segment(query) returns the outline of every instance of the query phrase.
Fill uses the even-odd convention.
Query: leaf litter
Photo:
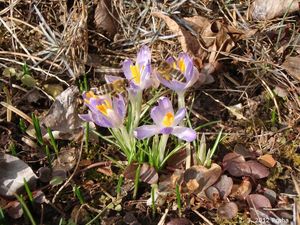
[[[4,50],[0,52],[1,70],[1,89],[6,96],[0,98],[5,108],[0,111],[1,139],[1,154],[6,157],[15,158],[39,183],[30,187],[37,204],[44,204],[50,212],[45,219],[55,224],[59,219],[53,216],[58,212],[61,218],[70,218],[80,224],[89,221],[89,216],[100,214],[101,220],[119,224],[126,217],[113,215],[121,207],[122,215],[127,215],[126,224],[159,224],[164,221],[168,224],[196,224],[199,219],[209,223],[221,223],[225,221],[242,221],[246,215],[245,221],[275,221],[299,220],[298,211],[292,208],[297,195],[293,189],[297,186],[299,166],[299,98],[298,53],[299,35],[298,17],[299,5],[296,1],[254,1],[251,6],[247,2],[180,1],[149,2],[135,1],[131,4],[125,2],[99,0],[87,3],[76,1],[72,3],[52,4],[50,9],[48,3],[35,4],[27,19],[26,3],[16,3],[19,16],[13,8],[9,18],[1,18],[0,40]],[[95,142],[90,140],[80,159],[77,158],[78,141],[83,141],[84,127],[78,116],[78,102],[79,90],[73,85],[83,80],[82,74],[86,74],[93,83],[101,83],[104,79],[94,66],[88,63],[87,56],[99,55],[109,61],[109,66],[102,71],[115,73],[114,58],[134,58],[139,45],[151,45],[154,61],[176,55],[181,51],[189,52],[201,74],[200,79],[190,92],[187,101],[187,108],[192,108],[190,118],[193,124],[201,125],[205,122],[216,120],[220,122],[198,128],[199,132],[211,137],[207,145],[210,146],[215,133],[222,128],[227,133],[212,159],[213,163],[207,168],[197,163],[196,154],[192,154],[192,167],[185,169],[186,152],[182,151],[169,160],[162,171],[156,171],[152,165],[141,163],[137,200],[132,200],[133,182],[136,178],[137,162],[126,166],[124,158],[115,151],[115,147],[100,139]],[[60,150],[57,159],[52,151],[49,156],[35,141],[35,134],[27,129],[32,138],[19,128],[17,134],[5,123],[6,113],[10,115],[9,122],[22,127],[21,117],[25,119],[25,127],[29,125],[32,109],[39,115],[44,141],[51,141],[45,128],[51,128]],[[19,186],[4,197],[14,198],[13,192],[24,186],[23,178],[16,165],[0,174],[11,174],[1,180],[1,187],[7,188],[7,182],[20,181]],[[12,218],[21,218],[24,213],[18,201],[9,199],[1,208]],[[48,204],[48,197],[52,198],[61,184],[66,186],[54,205]],[[15,76],[25,61],[32,72],[19,78]],[[183,210],[176,206],[176,187],[179,192]],[[12,5],[3,2],[4,9],[0,14],[6,15]],[[73,184],[81,186],[79,193],[71,192]],[[155,210],[153,209],[152,188],[155,196]],[[79,200],[82,194],[85,202],[80,207]],[[28,193],[23,192],[25,201],[29,203]],[[11,32],[12,26],[19,32],[17,36]],[[152,208],[154,216],[144,214]],[[6,165],[5,159],[1,158],[0,165]],[[30,101],[22,102],[24,94]],[[20,137],[28,143],[25,147]],[[120,174],[125,175],[125,181],[120,178]],[[106,163],[107,158],[116,160]],[[290,179],[292,172],[297,176]],[[32,90],[39,94],[34,97]],[[101,66],[104,60],[96,63]],[[101,135],[107,132],[100,129]],[[39,104],[41,98],[45,105]],[[119,183],[121,190],[115,188]],[[283,205],[287,210],[280,210]],[[53,181],[53,177],[61,178]]]

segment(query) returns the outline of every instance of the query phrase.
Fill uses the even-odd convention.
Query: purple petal
[[[186,78],[187,82],[192,78],[193,72],[193,62],[190,56],[186,53],[180,53],[178,57],[178,62],[181,59],[183,59],[185,65],[185,69],[184,74]]]
[[[122,122],[125,117],[126,113],[126,107],[124,99],[122,95],[117,96],[119,97],[114,97],[113,100],[113,108],[116,112],[120,118],[120,119]]]
[[[200,75],[199,74],[198,70],[194,67],[193,68],[193,72],[191,78],[187,83],[186,85],[186,89],[194,85],[198,80]]]
[[[113,121],[109,119],[111,118],[106,117],[101,114],[98,114],[92,113],[93,122],[97,124],[98,126],[103,127],[109,128],[114,127],[116,127],[113,122]]]
[[[139,51],[137,55],[137,57],[136,62],[140,65],[144,65],[150,63],[151,59],[151,52],[148,46],[142,46]]]
[[[165,114],[169,112],[172,112],[170,113],[174,114],[174,112],[172,104],[170,100],[166,97],[160,97],[158,101],[158,106],[163,113],[164,111],[164,115]]]
[[[80,114],[78,115],[80,119],[82,119],[84,121],[88,122],[92,122],[93,121],[90,113],[86,114]]]
[[[122,65],[122,69],[126,78],[129,80],[133,79],[132,78],[132,74],[130,68],[131,65],[133,65],[132,61],[130,59],[126,59],[123,63]]]
[[[154,106],[156,107],[153,107],[150,113],[150,115],[155,124],[159,125],[159,123],[160,125],[165,115],[165,112],[160,109],[159,106]]]
[[[174,128],[172,127],[165,127],[159,131],[161,132],[159,133],[166,134],[171,134],[172,133]]]
[[[197,135],[196,136],[196,132],[193,129],[185,127],[177,126],[173,128],[172,134],[176,136],[180,139],[184,140],[188,142],[191,142],[195,140]]]
[[[109,75],[105,75],[105,80],[107,83],[111,83],[117,80],[124,79],[122,77]]]
[[[145,89],[149,88],[152,84],[151,75],[151,64],[148,64],[140,66],[141,74],[141,89]]]
[[[141,139],[148,138],[154,135],[159,133],[160,132],[160,128],[158,126],[154,125],[144,125],[140,127],[139,127],[134,130],[134,135],[137,139]]]
[[[180,108],[175,115],[174,120],[174,126],[178,124],[184,119],[186,112],[186,110],[184,108]]]
[[[165,79],[160,76],[157,76],[159,81],[165,86],[172,90],[176,92],[181,92],[185,90],[186,84],[179,81],[174,80],[170,81],[165,80]]]

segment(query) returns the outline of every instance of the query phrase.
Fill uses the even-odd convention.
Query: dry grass
[[[22,65],[26,62],[34,77],[39,81],[35,89],[42,91],[52,101],[52,96],[44,90],[44,84],[55,83],[65,87],[75,83],[82,75],[87,74],[92,83],[103,82],[103,73],[121,73],[119,61],[129,58],[134,58],[139,47],[146,45],[151,46],[154,63],[160,59],[178,55],[182,50],[178,38],[168,28],[163,20],[152,15],[153,12],[162,11],[167,14],[182,17],[200,15],[212,20],[220,19],[223,23],[244,31],[257,30],[255,34],[237,42],[230,53],[218,50],[218,60],[224,66],[214,74],[216,82],[195,91],[196,99],[193,109],[196,123],[218,120],[222,120],[222,125],[216,125],[212,130],[202,129],[206,134],[215,134],[222,127],[228,136],[226,145],[232,148],[237,143],[242,143],[250,149],[273,154],[281,164],[282,171],[272,175],[269,185],[274,185],[279,194],[292,185],[292,180],[282,180],[283,174],[290,178],[293,171],[300,171],[299,142],[299,124],[300,118],[299,81],[289,75],[281,66],[286,57],[294,55],[299,47],[299,15],[287,16],[263,22],[250,21],[247,9],[250,1],[208,1],[185,0],[165,1],[139,1],[115,0],[110,2],[116,13],[110,15],[115,19],[118,29],[116,34],[111,37],[94,26],[94,16],[96,5],[93,1],[83,1],[75,0],[71,7],[68,1],[40,1],[36,4],[30,1],[0,1],[2,8],[0,12],[0,74],[7,66],[21,70]],[[16,80],[1,77],[2,83],[10,89],[12,105],[25,109],[21,100],[23,94],[32,91],[24,89]],[[238,119],[232,113],[231,107],[240,103],[242,105],[238,113],[243,116]],[[285,97],[280,97],[274,92],[275,86],[285,91]],[[209,214],[198,214],[205,220],[212,221]],[[2,122],[7,109],[2,108],[0,113]],[[0,100],[5,101],[4,95]],[[300,206],[295,204],[298,211]]]

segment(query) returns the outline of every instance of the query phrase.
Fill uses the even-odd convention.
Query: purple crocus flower
[[[112,128],[116,128],[120,127],[123,123],[126,112],[126,108],[124,99],[121,94],[117,97],[113,97],[112,99],[108,96],[100,96],[96,95],[91,91],[90,91],[83,94],[83,98],[86,106],[87,105],[89,109],[88,114],[82,114],[78,116],[83,120],[89,122],[93,122],[99,126],[103,127]]]
[[[126,77],[130,82],[131,86],[132,89],[136,91],[146,89],[150,87],[152,83],[151,76],[151,63],[150,65],[151,59],[151,52],[150,50],[147,46],[143,46],[139,51],[137,55],[136,63],[134,65],[133,62],[129,59],[128,59],[123,62],[123,66],[122,68],[124,73]]]
[[[169,99],[165,97],[161,97],[158,102],[158,106],[153,107],[151,111],[151,117],[155,124],[153,125],[144,125],[135,129],[134,134],[136,138],[141,139],[147,138],[157,134],[172,134],[185,141],[190,142],[196,139],[196,133],[193,129],[181,126],[177,126],[184,117],[186,112],[184,108],[179,109],[177,113],[174,115],[173,107]]]
[[[168,63],[175,69],[181,71],[185,78],[185,81],[180,81],[175,79],[177,78],[172,78],[172,80],[167,80],[157,72],[155,74],[159,81],[165,86],[178,93],[183,93],[190,87],[194,84],[195,84],[202,74],[200,74],[196,67],[193,65],[193,61],[190,56],[186,53],[180,53],[177,60],[176,60],[172,57],[169,58],[165,61]]]

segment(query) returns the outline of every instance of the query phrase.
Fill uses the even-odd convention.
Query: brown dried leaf
[[[95,15],[94,20],[95,18],[95,24],[97,29],[102,29],[108,32],[112,38],[117,32],[117,24],[114,18],[113,17],[117,18],[116,17],[116,13],[112,10],[111,4],[111,1],[107,0],[98,0],[97,6],[95,10]]]
[[[164,14],[161,12],[153,12],[152,15],[162,19],[164,20],[171,31],[176,35],[178,35],[178,39],[184,52],[189,52],[196,56],[199,56],[200,52],[199,54],[200,45],[199,42],[196,38],[196,37],[176,23],[175,21],[168,16]]]
[[[252,190],[252,185],[249,179],[243,179],[242,183],[239,185],[233,185],[231,196],[236,198],[240,200],[244,200],[250,194]]]
[[[53,165],[53,170],[59,170],[59,169],[63,170],[67,172],[73,169],[76,164],[77,158],[77,149],[74,147],[70,149],[61,149],[57,158],[57,159],[54,160]]]
[[[227,176],[228,175],[222,175],[220,179],[217,183],[214,184],[214,188],[215,187],[219,190],[220,196],[221,198],[226,199],[231,192],[233,186],[233,182],[232,178]]]
[[[26,181],[32,191],[36,185],[36,181],[37,177],[30,167],[23,161],[20,159],[14,156],[7,154],[2,154],[1,152],[0,157],[0,191],[0,195],[6,198],[15,198],[14,194],[17,193],[24,191],[24,179],[26,179]]]
[[[256,157],[255,153],[248,150],[244,145],[240,144],[236,144],[234,148],[234,152],[241,155],[246,159],[255,159]]]
[[[248,204],[251,208],[261,209],[259,208],[272,208],[271,204],[268,198],[263,195],[259,194],[253,194],[249,195],[246,199]]]
[[[300,66],[299,68],[300,62],[300,55],[293,57],[287,57],[282,66],[290,75],[299,81],[300,81]]]
[[[48,139],[50,138],[47,132],[43,127],[51,128],[53,135],[55,139],[73,140],[77,138],[82,134],[82,125],[81,127],[82,122],[78,115],[78,103],[77,99],[79,94],[79,90],[77,86],[71,86],[60,94],[57,97],[54,102],[51,106],[49,111],[45,117],[41,121],[41,125],[43,135],[44,138]]]
[[[238,177],[246,176],[251,174],[251,169],[247,162],[232,162],[230,163],[229,163],[226,169],[229,173],[229,174],[233,176]]]
[[[52,170],[48,167],[42,167],[38,169],[37,174],[38,172],[38,177],[40,181],[46,183],[50,181],[52,176]]]
[[[46,200],[47,202],[46,197],[43,191],[39,190],[32,192],[33,198],[35,203],[41,204],[46,202]]]
[[[192,225],[192,222],[189,220],[185,218],[174,218],[176,219],[172,219],[165,225]]]
[[[16,219],[20,218],[23,214],[23,210],[22,206],[19,201],[11,201],[13,202],[9,202],[7,205],[8,209],[7,207],[6,211],[11,218]]]
[[[250,168],[251,169],[251,173],[248,175],[251,176],[257,179],[261,179],[269,176],[269,172],[270,173],[268,168],[256,161],[252,160],[248,161],[247,160],[247,164]]]
[[[111,169],[111,165],[105,167],[101,167],[97,168],[97,170],[96,171],[103,174],[107,176],[112,176],[113,174],[112,170]]]
[[[211,200],[215,202],[220,199],[220,194],[217,188],[213,186],[209,186],[211,187],[208,187],[205,191],[206,196]]]
[[[280,0],[255,0],[249,8],[251,17],[255,20],[266,20],[281,16],[285,14],[286,12],[291,13],[298,11],[299,11],[299,0],[284,0],[286,1]]]
[[[144,182],[151,184],[157,183],[158,179],[158,175],[155,169],[148,164],[147,163],[143,163],[140,169],[140,179]],[[127,166],[124,172],[124,177],[128,179],[133,180],[135,179],[136,171],[138,167],[138,164],[129,164],[131,165]]]
[[[237,153],[234,152],[226,154],[223,158],[223,166],[226,171],[227,167],[231,164],[229,163],[236,162],[245,162],[245,158],[241,155]]]
[[[231,219],[235,217],[237,215],[238,211],[238,205],[237,207],[236,203],[232,202],[228,202],[223,204],[218,208],[217,214],[218,212],[218,216],[224,219]]]
[[[265,166],[269,168],[271,168],[275,166],[276,162],[276,160],[272,157],[273,156],[269,154],[265,154],[265,155],[260,156],[258,159],[259,162]]]
[[[221,167],[217,164],[213,163],[209,169],[203,166],[194,166],[188,169],[184,172],[183,178],[187,188],[189,192],[196,193],[202,192],[215,183],[221,175],[222,171]]]

